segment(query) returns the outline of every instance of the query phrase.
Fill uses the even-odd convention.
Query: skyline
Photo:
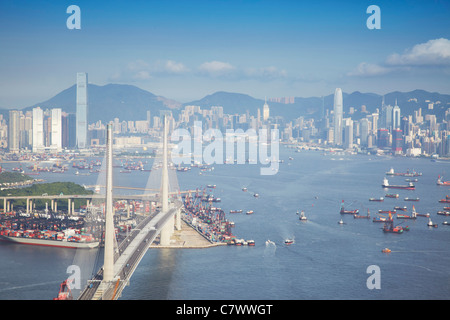
[[[159,95],[185,103],[219,91],[245,93],[257,98],[287,96],[308,97],[332,94],[338,86],[345,92],[357,91],[384,94],[393,90],[408,91],[419,89],[450,94],[450,22],[447,18],[450,2],[444,1],[404,1],[400,3],[357,1],[341,3],[322,1],[309,3],[293,1],[196,1],[187,3],[182,1],[158,2],[137,1],[130,3],[115,1],[90,3],[85,1],[54,3],[22,1],[1,3],[0,40],[5,44],[0,56],[0,108],[23,108],[47,99],[77,82],[73,74],[84,72],[89,73],[90,83],[101,85],[111,83],[130,84]],[[81,12],[81,30],[70,30],[66,27],[67,7],[72,4],[79,5]],[[372,4],[379,5],[381,12],[381,30],[370,30],[366,27],[367,7]]]

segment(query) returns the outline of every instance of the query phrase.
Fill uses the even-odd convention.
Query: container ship
[[[410,190],[414,190],[415,188],[414,184],[411,182],[407,185],[390,185],[387,179],[385,178],[384,178],[382,186],[384,188],[402,189]]]
[[[12,230],[6,228],[0,231],[0,240],[15,243],[33,245],[68,248],[81,249],[91,249],[99,246],[99,241],[95,241],[91,234],[77,234],[74,229],[68,229],[63,232],[59,232],[46,230],[42,231],[33,229],[25,230]]]

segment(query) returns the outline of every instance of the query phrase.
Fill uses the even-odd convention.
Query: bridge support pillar
[[[68,215],[71,215],[71,200],[69,197],[68,202]]]
[[[175,219],[175,226],[176,230],[180,231],[181,229],[181,210],[179,209],[177,209]]]
[[[29,211],[29,200],[30,200],[27,196],[26,201],[26,212],[28,215]]]
[[[7,203],[6,205],[7,201],[6,198],[3,198],[3,211],[6,212],[7,212]]]
[[[171,234],[173,230],[173,224],[170,223],[170,221],[166,223],[166,224],[162,229],[160,235],[160,245],[165,246],[169,246],[170,244],[170,240]]]

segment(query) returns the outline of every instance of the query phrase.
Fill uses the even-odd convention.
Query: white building
[[[88,146],[87,139],[88,126],[87,125],[88,121],[87,117],[88,111],[88,92],[87,94],[88,78],[87,73],[77,73],[77,81],[76,104],[76,141],[78,149],[83,149]]]
[[[43,152],[44,150],[44,130],[43,121],[44,117],[43,110],[39,107],[35,107],[37,108],[33,108],[33,117],[32,124],[33,122],[32,130],[33,134],[32,145],[32,151],[35,152]]]
[[[334,114],[334,144],[337,145],[342,145],[343,143],[343,127],[342,123],[343,113],[343,101],[342,92],[341,88],[336,88],[334,96],[334,110],[333,108]]]
[[[51,147],[52,149],[56,149],[56,151],[61,151],[62,149],[62,110],[59,108],[55,108],[51,110]]]

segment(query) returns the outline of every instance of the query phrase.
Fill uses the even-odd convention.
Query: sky
[[[244,93],[259,99],[290,96],[303,97],[319,96],[332,94],[337,86],[347,93],[357,91],[383,94],[394,91],[409,91],[417,89],[450,94],[450,1],[389,1],[373,0],[343,1],[257,0],[199,1],[195,0],[99,1],[70,0],[44,1],[0,1],[0,108],[23,108],[48,99],[75,84],[77,72],[87,72],[91,84],[102,85],[113,83],[129,84],[183,103],[199,99],[218,91]],[[66,22],[72,18],[72,11],[66,13],[70,4],[80,7],[80,29],[69,29]],[[380,10],[380,29],[369,29],[366,22],[373,17],[373,12],[366,13],[369,5],[376,5]]]

